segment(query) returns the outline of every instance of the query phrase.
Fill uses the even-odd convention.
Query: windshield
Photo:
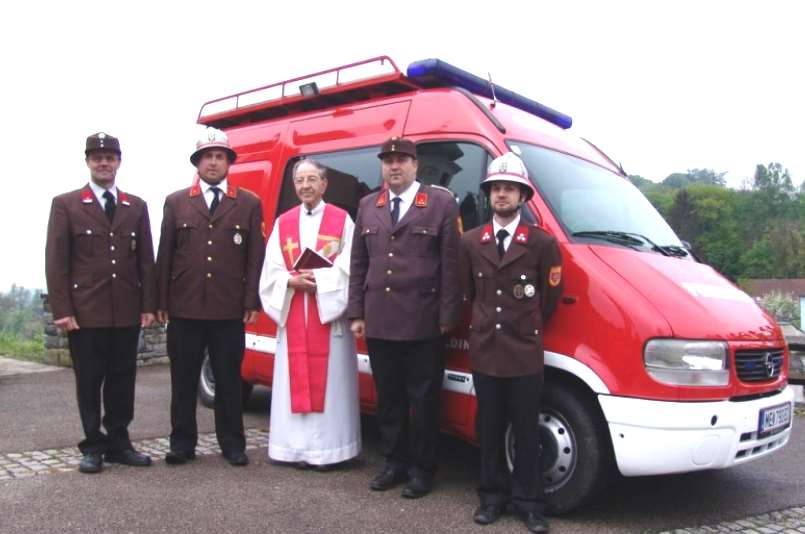
[[[579,234],[578,238],[588,239],[600,236],[611,237],[615,234],[624,234],[619,238],[606,240],[626,246],[640,246],[640,241],[653,245],[679,247],[683,246],[671,228],[638,189],[626,179],[594,164],[576,157],[522,142],[508,141],[511,150],[523,159],[530,178],[569,235]],[[634,236],[630,242],[629,235]]]

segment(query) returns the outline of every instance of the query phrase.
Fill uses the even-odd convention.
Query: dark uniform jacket
[[[79,327],[117,327],[138,326],[141,321],[140,313],[155,313],[156,296],[153,248],[147,206],[142,199],[118,190],[114,220],[110,223],[89,185],[82,188],[53,198],[48,228],[46,250],[46,272],[49,302],[55,319],[74,315]]]
[[[460,245],[459,268],[462,286],[467,297],[472,303],[472,317],[470,329],[470,357],[472,370],[493,376],[508,377],[542,373],[543,367],[542,329],[545,321],[554,311],[562,290],[561,273],[561,255],[555,239],[536,226],[520,223],[503,258],[499,257],[491,224],[473,229],[462,235]]]
[[[192,187],[174,192],[166,198],[157,261],[159,301],[159,310],[168,310],[170,317],[211,320],[242,319],[245,310],[259,310],[258,284],[264,253],[263,224],[261,202],[254,193],[229,185],[212,218],[198,183]]]
[[[450,328],[457,323],[460,315],[460,293],[456,270],[458,237],[457,228],[458,209],[452,194],[444,190],[421,184],[413,203],[396,226],[392,225],[387,190],[368,195],[361,200],[357,216],[352,246],[348,314],[349,319],[366,319],[366,337],[390,340],[414,340],[434,338],[440,336],[440,325]]]

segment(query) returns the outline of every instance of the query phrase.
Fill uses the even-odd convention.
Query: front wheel
[[[539,422],[542,451],[543,484],[549,513],[560,514],[575,509],[586,502],[605,486],[611,473],[612,457],[609,435],[601,414],[594,401],[587,393],[566,384],[546,382]],[[509,468],[513,469],[514,451],[514,436],[510,425],[505,435],[505,447]]]
[[[215,379],[209,356],[210,355],[206,354],[202,366],[200,377],[198,392],[198,396],[201,404],[209,408],[213,408],[215,400]],[[253,390],[253,384],[243,381],[241,385],[242,402],[244,407],[247,405]]]

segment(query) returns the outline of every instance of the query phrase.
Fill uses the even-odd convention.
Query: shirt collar
[[[499,225],[493,216],[493,232],[496,237],[498,232],[501,229],[505,229],[508,233],[507,237],[513,236],[520,222],[520,214],[518,213],[514,220],[504,227]]]
[[[209,184],[203,180],[200,180],[205,195],[213,187],[217,187],[226,195],[228,190],[227,185],[227,180],[225,177],[220,183],[216,184]]]
[[[409,186],[408,188],[398,195],[394,194],[389,188],[389,201],[397,197],[400,197],[402,202],[409,205],[413,203],[414,198],[421,184],[415,179]]]
[[[118,193],[116,185],[113,184],[110,188],[106,189],[97,184],[90,180],[89,185],[96,198],[100,201],[106,191],[109,191],[114,197],[116,201],[117,199]]]
[[[309,212],[310,216],[315,216],[321,214],[324,210],[325,203],[323,199]],[[302,204],[301,207],[302,211],[306,216],[308,214],[307,208]]]

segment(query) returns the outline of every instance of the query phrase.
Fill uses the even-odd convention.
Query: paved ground
[[[0,356],[0,376],[6,376],[29,373],[36,372],[42,372],[58,370],[62,368],[37,363],[18,360],[2,356]]]
[[[413,502],[401,499],[396,491],[377,493],[367,490],[367,481],[382,463],[372,418],[364,418],[364,449],[359,461],[345,469],[329,473],[302,471],[269,463],[266,459],[267,391],[258,388],[245,417],[251,462],[247,468],[232,468],[217,454],[210,411],[199,408],[199,419],[202,435],[199,458],[188,466],[172,467],[161,461],[168,432],[169,377],[164,365],[139,370],[136,418],[130,430],[138,448],[149,451],[158,460],[151,469],[111,465],[100,475],[82,475],[73,468],[79,457],[74,445],[80,437],[71,370],[0,377],[0,530],[3,534],[67,532],[237,532],[241,533],[292,532],[526,532],[519,522],[507,516],[494,525],[480,528],[471,522],[475,498],[477,451],[462,442],[444,437],[437,491],[423,499]],[[552,519],[552,533],[681,532],[805,533],[805,419],[797,417],[791,442],[780,454],[729,470],[673,476],[616,480],[597,501],[568,516]]]

